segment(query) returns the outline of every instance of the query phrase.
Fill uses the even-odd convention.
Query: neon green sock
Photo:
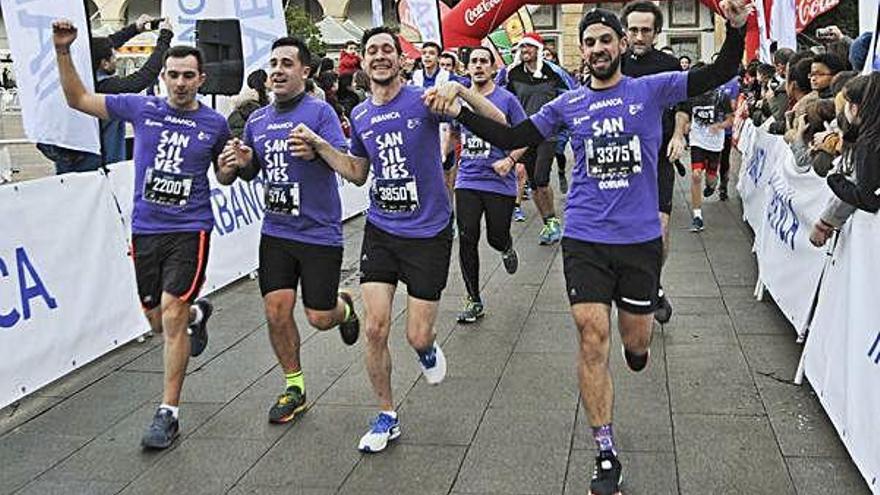
[[[346,303],[343,299],[344,307],[344,316],[343,320],[344,322],[348,322],[351,316],[352,310],[352,309],[348,303]]]
[[[303,373],[301,370],[293,373],[285,374],[286,387],[289,388],[292,386],[298,387],[303,394],[305,392],[304,379]]]

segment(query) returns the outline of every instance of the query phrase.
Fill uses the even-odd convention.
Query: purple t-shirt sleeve
[[[532,122],[545,139],[546,138],[555,134],[564,123],[564,113],[561,111],[565,100],[571,97],[567,93],[557,97],[553,100],[541,107],[541,109],[530,117]]]
[[[218,132],[218,137],[212,149],[212,160],[214,164],[218,164],[218,158],[227,143],[231,137],[231,133],[226,119],[218,119],[220,122]]]
[[[320,128],[315,131],[326,140],[334,148],[343,152],[347,151],[348,146],[337,115],[329,105],[323,105],[320,120]]]
[[[639,78],[638,81],[642,82],[647,90],[651,92],[647,101],[652,101],[656,104],[664,108],[678,103],[687,99],[687,90],[688,72],[684,71],[673,71],[669,72],[664,72]]]
[[[350,154],[357,157],[364,158],[369,158],[368,153],[362,140],[360,136],[360,130],[352,126],[351,137],[351,141]]]
[[[142,96],[134,94],[121,94],[117,95],[105,95],[105,105],[111,120],[117,120],[134,121],[140,113],[146,98]]]

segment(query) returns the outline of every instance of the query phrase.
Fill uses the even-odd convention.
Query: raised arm
[[[745,24],[748,16],[754,8],[754,4],[749,0],[723,0],[718,4],[727,22],[726,37],[717,58],[713,63],[688,71],[687,97],[693,97],[720,86],[731,79],[736,75],[743,56],[745,45]]]
[[[69,20],[58,20],[53,23],[53,41],[55,48],[60,80],[68,106],[84,113],[103,119],[110,119],[107,109],[104,96],[89,93],[83,84],[76,70],[72,60],[70,48],[77,36],[77,29]]]

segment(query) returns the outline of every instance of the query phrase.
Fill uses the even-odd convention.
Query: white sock
[[[387,415],[395,419],[397,418],[397,414],[396,411],[392,410],[388,411],[383,410],[382,413]]]
[[[698,209],[693,209],[693,216],[696,218],[702,218],[702,212],[701,208],[696,208]]]
[[[200,306],[196,304],[192,304],[191,308],[194,312],[194,317],[191,323],[192,324],[200,324],[204,316]]]
[[[159,406],[159,409],[165,409],[171,411],[174,419],[178,419],[179,410],[179,406],[172,406],[164,403]]]

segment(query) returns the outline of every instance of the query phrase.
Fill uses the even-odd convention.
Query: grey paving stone
[[[735,345],[680,345],[667,348],[667,356],[669,375],[669,387],[673,413],[735,414],[744,415],[763,415],[764,411],[753,380],[739,347]]]
[[[129,415],[43,475],[40,479],[67,481],[127,482],[134,479],[161,459],[169,451],[144,451],[140,445],[141,436],[149,423],[156,408],[156,404],[148,404]],[[204,422],[222,406],[221,404],[191,403],[182,403],[180,411],[181,436],[175,445],[179,447],[181,442],[196,431]]]
[[[563,489],[566,469],[569,457],[567,448],[534,445],[527,448],[517,448],[501,444],[479,444],[472,447],[468,452],[452,493],[533,493],[561,493]]]
[[[673,418],[675,425],[675,434],[680,490],[683,495],[708,493],[737,495],[746,493],[791,494],[795,491],[767,418],[739,416],[675,414]]]
[[[869,486],[854,465],[849,459],[841,459],[806,457],[787,457],[786,461],[798,495],[823,495],[831,493],[837,493],[851,495],[867,495],[871,493]]]
[[[229,495],[336,495],[336,487],[319,488],[310,487],[272,486],[251,485],[247,486],[237,486],[228,492]]]
[[[491,407],[502,407],[534,410],[539,409],[560,409],[573,411],[578,397],[575,367],[575,354],[571,353],[514,353],[505,370],[491,403]]]
[[[671,322],[673,324],[679,315],[720,315],[727,314],[727,310],[721,297],[696,297],[680,296],[676,294],[668,293],[670,299],[673,306],[673,318]]]
[[[511,356],[516,335],[500,332],[494,332],[490,335],[479,329],[469,336],[464,336],[472,327],[458,329],[448,343],[443,346],[444,352],[447,357],[447,378],[473,378],[477,379],[490,378],[499,378]],[[520,329],[510,330],[518,335]]]
[[[664,290],[670,294],[688,297],[716,297],[720,295],[719,289],[713,274],[707,272],[685,273],[674,273],[664,273],[662,278]]]
[[[756,334],[743,334],[738,337],[741,344],[743,353],[751,368],[753,373],[790,382],[793,378],[798,365],[803,346],[795,342],[794,335]]]
[[[211,439],[191,439],[186,440],[186,445],[173,450],[166,455],[121,492],[127,495],[165,493],[213,494],[224,492],[231,488],[236,482],[257,460],[265,452],[263,442],[245,440]]]
[[[281,486],[292,490],[316,487],[340,486],[362,456],[357,450],[358,439],[369,429],[369,423],[376,413],[375,408],[354,408],[317,405],[288,427],[284,427],[287,431],[283,436],[243,477],[238,485],[244,488],[252,486]],[[401,429],[406,436],[406,423]]]
[[[731,320],[726,313],[690,315],[686,314],[675,314],[669,323],[664,326],[666,344],[670,346],[679,345],[728,344],[737,344],[736,338]]]
[[[578,336],[576,327],[570,313],[533,311],[525,321],[523,331],[515,349],[516,352],[536,352],[567,353],[577,352],[578,344]]]
[[[540,411],[512,409],[489,408],[486,412],[473,443],[474,446],[486,447],[490,446],[507,447],[511,449],[529,449],[533,447],[545,447],[553,449],[566,450],[570,446],[574,425],[576,412],[574,408],[568,411],[559,409],[549,409]]]
[[[621,488],[626,495],[678,495],[678,490],[676,475],[675,456],[671,453],[637,452],[620,451],[619,458],[623,466],[623,482]],[[565,495],[582,495],[588,491],[595,463],[596,450],[574,450],[571,454],[566,481]]]
[[[23,432],[15,430],[0,438],[0,466],[2,466],[2,476],[0,476],[0,493],[8,493],[21,487],[87,443],[89,439],[85,437],[52,435],[44,435],[32,432]]]
[[[749,334],[767,334],[789,336],[794,339],[797,332],[772,301],[757,302],[751,295],[751,290],[749,290],[749,296],[745,297],[736,296],[732,297],[724,297],[737,333],[742,335]]]
[[[425,446],[401,444],[375,455],[364,455],[354,470],[339,490],[340,495],[377,494],[393,492],[403,494],[448,494],[465,453],[465,447],[449,446]]]
[[[125,487],[126,482],[76,481],[38,480],[28,485],[22,490],[16,493],[20,495],[112,495],[117,493]]]
[[[404,403],[398,410],[401,421],[405,421],[405,434],[400,438],[399,443],[417,445],[466,446],[472,442],[484,413],[483,409],[445,407],[428,403]]]
[[[46,397],[35,394],[23,398],[19,401],[8,406],[0,411],[0,435],[4,434],[34,418],[58,404],[59,400],[57,397]]]

